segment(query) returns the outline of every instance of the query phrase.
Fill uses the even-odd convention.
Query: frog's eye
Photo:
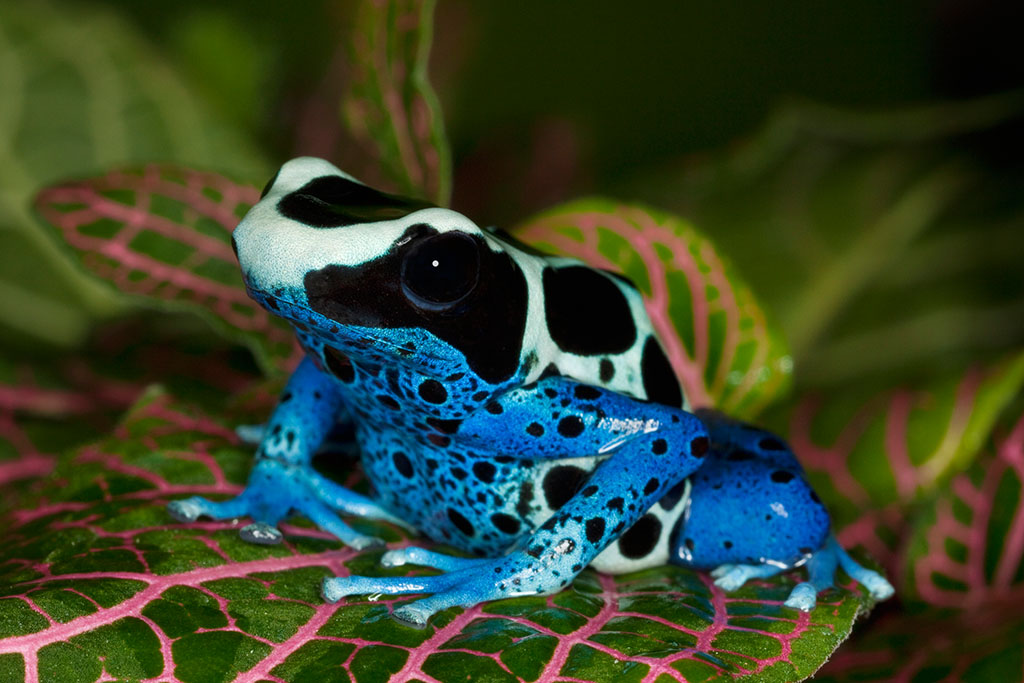
[[[479,243],[464,233],[453,231],[414,241],[404,256],[401,273],[403,292],[417,307],[434,310],[448,307],[460,301],[473,291],[478,282],[480,267]]]

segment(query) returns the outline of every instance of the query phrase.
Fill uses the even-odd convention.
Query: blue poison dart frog
[[[197,497],[172,502],[168,510],[178,519],[251,517],[240,536],[254,543],[280,542],[279,520],[300,513],[357,550],[381,544],[351,527],[338,515],[352,515],[398,523],[474,555],[464,559],[412,546],[384,553],[385,567],[413,564],[441,569],[440,575],[409,577],[341,577],[324,580],[323,597],[332,602],[353,594],[431,594],[394,610],[395,618],[422,627],[439,610],[507,597],[557,592],[586,567],[616,574],[670,563],[709,571],[725,591],[798,567],[806,567],[808,580],[793,587],[786,604],[804,611],[814,607],[818,592],[832,586],[837,565],[881,600],[894,592],[884,577],[853,562],[830,532],[830,518],[788,446],[776,436],[709,411],[692,412],[652,328],[638,292],[626,278],[527,247],[501,232],[480,228],[457,212],[374,190],[320,159],[299,158],[285,164],[234,232],[233,242],[249,294],[266,309],[290,322],[306,352],[261,434],[249,485],[237,498],[218,503]],[[310,461],[329,435],[342,426],[353,432],[374,496],[356,494],[314,471]]]

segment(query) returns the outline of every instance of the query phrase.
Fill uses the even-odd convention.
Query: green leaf
[[[568,589],[554,595],[505,600],[441,613],[426,630],[412,629],[388,618],[391,608],[407,599],[351,599],[342,604],[324,604],[318,590],[324,576],[424,570],[380,568],[380,551],[358,554],[305,522],[285,526],[286,538],[279,547],[244,544],[236,535],[241,521],[175,523],[164,510],[167,501],[192,494],[223,496],[239,492],[252,459],[230,428],[154,389],[131,410],[112,435],[62,459],[53,478],[23,508],[8,515],[4,546],[0,551],[0,671],[13,672],[4,680],[95,680],[106,678],[200,681],[258,680],[275,677],[291,680],[351,679],[357,681],[433,679],[440,680],[614,680],[661,681],[727,678],[786,682],[809,676],[849,634],[855,619],[872,605],[854,584],[823,596],[814,612],[804,613],[782,606],[797,577],[761,581],[726,596],[706,575],[672,566],[613,578],[587,570]],[[386,539],[390,548],[406,546],[411,540],[395,526],[359,521],[369,531]]]
[[[42,218],[73,251],[79,264],[126,294],[134,295],[138,304],[162,310],[195,312],[232,340],[248,345],[266,372],[283,372],[295,364],[300,353],[289,326],[248,299],[230,243],[230,232],[259,197],[257,188],[236,183],[222,176],[169,164],[151,164],[140,167],[119,169],[97,177],[47,188],[37,196],[36,206]]]
[[[1024,353],[985,369],[976,367],[957,375],[938,379],[916,388],[899,388],[865,397],[853,393],[831,395],[827,400],[814,394],[802,397],[786,418],[788,424],[783,428],[817,492],[827,502],[841,541],[847,546],[864,545],[889,568],[895,567],[894,549],[900,542],[910,505],[926,498],[939,486],[970,465],[982,449],[1001,413],[1019,395],[1024,382]]]
[[[907,584],[906,595],[934,606],[949,608],[991,608],[1008,600],[1024,596],[1024,497],[1021,492],[1024,481],[1024,416],[967,471],[954,478],[930,501],[916,524],[907,555]]]
[[[792,365],[785,343],[746,285],[703,235],[687,222],[664,212],[602,199],[584,199],[548,211],[518,227],[517,236],[544,249],[583,260],[589,264],[626,274],[644,295],[648,313],[691,407],[713,406],[738,417],[750,417],[787,390]]]
[[[894,613],[873,624],[832,658],[814,678],[817,683],[835,683],[859,681],[962,681],[966,683],[1012,682],[1021,680],[1024,667],[1024,645],[1021,634],[1019,603],[967,615],[933,611],[918,615]]]
[[[427,64],[433,25],[434,0],[359,0],[355,9],[349,48],[349,84],[342,101],[342,112],[347,127],[358,143],[370,150],[400,193],[429,200],[443,206],[447,205],[450,193],[451,161],[440,108],[427,76]]]
[[[1024,221],[1018,178],[985,172],[957,149],[964,136],[990,130],[1024,111],[1024,95],[1017,93],[977,101],[873,113],[851,112],[804,104],[782,109],[755,139],[704,162],[647,174],[631,186],[638,195],[690,217],[715,237],[716,245],[735,260],[768,309],[776,314],[792,347],[799,380],[804,386],[845,387],[852,381],[906,379],[977,358],[979,353],[1018,348],[1024,340],[1024,277],[1019,267],[1019,237]]]
[[[32,194],[40,187],[63,177],[85,174],[134,160],[175,160],[261,176],[268,168],[252,144],[221,124],[130,26],[110,11],[96,6],[35,2],[0,4],[0,78],[5,92],[0,105],[0,246],[0,321],[7,337],[68,345],[82,341],[94,318],[125,310],[125,301],[73,267],[38,226],[30,211]]]

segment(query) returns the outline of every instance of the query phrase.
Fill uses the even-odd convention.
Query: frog
[[[321,595],[331,604],[348,596],[425,594],[391,612],[402,623],[422,628],[439,611],[498,599],[559,592],[587,567],[614,575],[673,563],[709,573],[726,591],[791,570],[807,570],[784,604],[804,612],[815,608],[818,594],[833,586],[838,566],[881,601],[894,593],[884,576],[859,564],[837,543],[829,516],[790,447],[778,436],[705,407],[690,406],[645,310],[643,296],[628,278],[569,258],[544,253],[495,228],[482,228],[455,210],[374,189],[323,159],[302,157],[284,163],[231,235],[247,294],[268,311],[290,323],[304,352],[267,423],[250,435],[257,448],[248,484],[237,497],[219,502],[196,496],[168,504],[176,520],[252,518],[239,535],[252,543],[280,543],[279,522],[300,514],[356,551],[380,548],[383,542],[352,527],[343,516],[394,523],[463,553],[459,555],[414,545],[385,551],[379,561],[384,568],[415,565],[439,570],[427,576],[349,576],[325,578]],[[372,493],[359,494],[316,471],[312,457],[337,433],[348,433]]]

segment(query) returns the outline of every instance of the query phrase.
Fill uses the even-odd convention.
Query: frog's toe
[[[429,567],[449,572],[474,566],[487,561],[479,558],[462,558],[435,552],[413,546],[389,551],[383,555],[380,561],[382,566],[390,568],[410,564]]]
[[[249,513],[248,501],[238,497],[226,501],[216,502],[199,496],[195,496],[186,499],[171,501],[166,508],[169,514],[179,522],[193,522],[200,517],[209,517],[215,519],[229,519],[243,516]]]
[[[421,604],[424,600],[420,600],[395,608],[392,613],[392,618],[402,624],[418,629],[425,629],[429,621],[429,619],[435,612],[423,607]]]
[[[388,577],[374,577],[354,576],[327,578],[323,580],[321,593],[325,600],[332,603],[350,595],[395,595],[439,592],[448,591],[459,579],[448,573],[437,576]]]
[[[377,550],[386,547],[386,542],[382,539],[377,537],[364,535],[359,535],[350,538],[345,544],[357,551],[366,551]]]
[[[202,503],[204,499],[197,497],[186,499],[169,502],[167,506],[167,511],[177,522],[187,523],[195,521],[201,515],[203,507]]]
[[[728,592],[739,589],[749,580],[753,578],[768,578],[781,572],[782,568],[778,566],[769,564],[755,565],[733,564],[725,564],[716,568],[711,572],[715,585]]]
[[[784,604],[789,607],[798,609],[807,612],[813,610],[816,605],[816,601],[818,590],[815,585],[809,582],[802,582],[793,588]]]
[[[895,589],[890,582],[886,580],[883,576],[870,570],[864,570],[870,574],[857,580],[867,588],[872,596],[877,600],[886,600],[894,595]]]
[[[283,539],[283,535],[279,529],[275,526],[264,522],[256,522],[243,527],[239,532],[239,536],[244,540],[251,543],[263,545],[272,545],[280,543]]]
[[[253,425],[240,425],[235,428],[235,433],[243,444],[259,446],[262,441],[266,428],[266,424],[255,424]]]

